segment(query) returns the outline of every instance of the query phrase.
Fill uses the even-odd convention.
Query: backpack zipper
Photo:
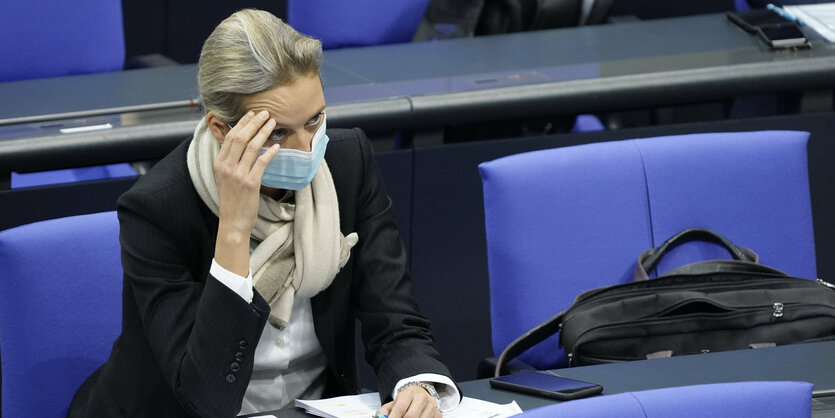
[[[819,278],[818,278],[814,281],[817,283],[831,289],[835,290],[835,285],[834,285]]]

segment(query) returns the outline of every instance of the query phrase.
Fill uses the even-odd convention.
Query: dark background
[[[283,19],[286,15],[286,0],[235,0],[213,1],[187,0],[122,0],[124,30],[127,59],[142,55],[161,54],[179,63],[194,63],[198,60],[202,43],[220,22],[237,10],[245,8],[255,8],[268,11]]]

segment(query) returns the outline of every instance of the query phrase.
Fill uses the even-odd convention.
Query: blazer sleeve
[[[351,255],[355,258],[352,298],[354,310],[362,325],[362,334],[366,349],[366,359],[376,372],[381,400],[388,400],[395,385],[400,379],[424,373],[434,373],[452,377],[442,361],[430,329],[430,322],[419,310],[407,265],[407,255],[396,224],[392,202],[386,192],[369,143],[362,131],[355,130],[360,137],[359,149],[364,169],[357,201],[356,224],[359,240]]]
[[[129,286],[154,358],[174,396],[185,410],[200,416],[235,416],[239,409],[252,372],[255,346],[266,322],[269,306],[257,293],[251,305],[208,273],[215,240],[200,210],[200,203],[182,190],[194,191],[190,187],[135,188],[120,198],[118,211],[121,228],[122,261],[125,277],[125,286]]]

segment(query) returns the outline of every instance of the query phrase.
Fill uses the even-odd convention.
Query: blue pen
[[[382,414],[375,414],[377,415],[372,415],[372,418],[388,418],[388,415]]]
[[[788,21],[796,23],[803,26],[803,23],[798,17],[782,8],[770,3],[765,7],[769,10],[779,15]]]

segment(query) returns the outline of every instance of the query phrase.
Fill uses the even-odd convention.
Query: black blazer
[[[169,417],[184,416],[231,417],[238,413],[252,371],[254,349],[267,320],[269,306],[257,292],[250,305],[209,274],[219,222],[197,195],[187,171],[186,156],[189,141],[184,141],[118,199],[123,269],[123,320],[121,336],[114,343],[109,360],[80,386],[67,416],[92,417]],[[348,262],[329,287],[311,299],[316,333],[329,363],[326,396],[358,393],[354,346],[354,317],[361,319],[367,359],[377,374],[382,401],[386,401],[397,380],[420,373],[451,374],[441,361],[429,328],[429,321],[419,313],[406,263],[406,254],[395,223],[391,201],[386,194],[367,139],[361,130],[328,130],[330,140],[325,158],[333,176],[338,198],[342,234],[357,232],[360,238]]]

